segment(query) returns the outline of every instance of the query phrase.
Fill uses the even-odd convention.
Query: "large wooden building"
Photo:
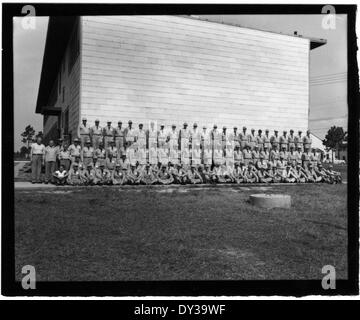
[[[303,130],[308,129],[309,101],[309,68],[310,50],[326,43],[325,40],[280,34],[207,21],[190,17],[170,16],[85,16],[81,17],[50,17],[43,61],[36,111],[44,116],[43,131],[46,138],[62,135],[75,137],[81,117],[86,117],[91,126],[96,118],[100,118],[100,126],[110,119],[115,127],[119,119],[125,124],[130,118],[136,126],[141,122],[146,126],[152,119],[169,127],[174,123],[179,126],[184,122],[223,126],[252,127],[256,129]]]

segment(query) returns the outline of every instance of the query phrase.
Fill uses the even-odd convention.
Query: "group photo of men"
[[[31,149],[32,169],[32,183],[52,183],[58,185],[109,185],[142,184],[146,185],[159,184],[245,183],[295,183],[316,182],[337,183],[341,182],[341,176],[339,172],[334,171],[331,165],[323,167],[321,156],[312,145],[312,141],[309,129],[303,137],[301,130],[294,134],[294,130],[284,131],[280,134],[276,129],[271,135],[268,129],[264,131],[252,129],[250,131],[244,126],[240,132],[237,127],[219,130],[216,124],[211,129],[204,126],[200,130],[195,122],[190,129],[186,122],[179,130],[174,123],[168,131],[162,123],[158,131],[154,122],[150,122],[149,128],[145,130],[141,122],[136,129],[130,119],[125,128],[120,120],[116,127],[112,127],[112,121],[107,121],[107,126],[101,127],[98,118],[93,126],[89,126],[86,118],[83,118],[78,131],[79,138],[73,139],[72,143],[59,139],[57,144],[51,139],[46,147],[42,143],[42,137],[38,137]],[[43,164],[45,168],[45,180],[41,180],[40,175]]]

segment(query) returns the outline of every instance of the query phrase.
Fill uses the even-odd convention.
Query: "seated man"
[[[341,173],[333,170],[333,166],[331,165],[330,164],[327,170],[325,169],[327,171],[331,178],[332,183],[340,183],[342,182]]]
[[[191,183],[189,179],[187,173],[188,169],[187,165],[178,165],[178,178],[181,184],[184,184]]]
[[[165,185],[171,184],[174,180],[173,176],[170,174],[166,165],[162,165],[160,170],[157,175],[157,179],[160,184]]]
[[[321,182],[323,179],[321,175],[317,173],[314,167],[314,165],[315,164],[311,163],[309,165],[309,171],[312,176],[314,180],[314,182]]]
[[[239,162],[235,162],[235,168],[233,173],[234,177],[234,181],[238,184],[244,182],[244,178],[242,165],[241,167],[240,164],[240,160]]]
[[[140,181],[141,184],[150,185],[151,185],[155,184],[158,180],[151,167],[148,163],[147,165],[146,165],[141,178]]]
[[[221,168],[219,163],[216,163],[214,169],[214,177],[215,177],[214,181],[217,183],[226,183],[226,181],[223,175],[223,171],[222,168]]]
[[[318,176],[322,178],[322,181],[327,183],[331,183],[331,178],[328,174],[324,169],[321,163],[317,163],[317,166],[314,166],[314,170]]]
[[[66,180],[68,175],[68,173],[65,169],[64,165],[61,164],[59,168],[59,170],[55,171],[53,174],[54,179],[54,183],[57,185],[64,185],[66,184]]]
[[[102,161],[99,166],[95,169],[95,176],[93,181],[95,185],[106,185],[111,183],[111,174],[109,170],[105,168],[105,165]]]
[[[282,162],[278,161],[276,166],[273,167],[273,173],[274,177],[273,178],[274,182],[278,183],[282,182],[284,177],[283,172],[284,172],[284,168],[281,163]]]
[[[83,185],[84,183],[84,181],[79,169],[79,166],[77,162],[72,163],[72,167],[69,171],[67,179],[67,183],[70,185],[75,186]]]
[[[272,162],[268,161],[267,164],[266,168],[264,168],[264,172],[263,173],[264,179],[266,179],[266,182],[269,183],[274,182],[273,166]]]
[[[259,182],[264,183],[268,183],[272,181],[272,178],[267,175],[265,169],[265,167],[264,166],[260,164],[258,169],[257,171],[257,175],[259,179]]]
[[[308,177],[305,171],[301,166],[301,164],[297,163],[295,167],[295,170],[298,177],[297,182],[303,183],[307,182],[307,179]]]
[[[226,183],[233,183],[235,182],[235,178],[233,174],[233,171],[232,166],[228,165],[223,165],[221,166],[222,172],[222,174],[224,178]]]
[[[142,178],[142,172],[140,168],[138,168],[133,164],[131,164],[130,168],[127,173],[127,179],[129,184],[135,185],[140,184],[140,182]]]
[[[213,183],[214,181],[214,174],[209,164],[205,164],[204,167],[204,168],[200,173],[202,177],[204,183]]]
[[[120,162],[116,162],[115,167],[115,168],[112,172],[111,176],[112,184],[115,185],[122,185],[124,181],[124,177],[125,173],[124,170],[122,170]]]
[[[191,167],[189,171],[188,172],[188,179],[190,180],[191,184],[199,184],[203,183],[203,182],[202,178],[200,174],[196,168],[195,165],[191,165]]]
[[[178,168],[180,167],[180,165],[179,163],[175,163],[175,165],[171,162],[169,162],[169,172],[172,176],[174,180],[173,181],[174,184],[181,184]]]
[[[259,182],[259,178],[257,172],[257,171],[252,161],[250,161],[246,172],[246,179],[248,183],[257,183]]]
[[[285,170],[286,178],[284,180],[285,182],[290,183],[295,183],[297,181],[298,177],[296,173],[294,171],[289,162],[288,165],[286,167],[286,172]]]
[[[92,163],[89,162],[83,172],[83,176],[85,185],[93,185],[94,183],[95,173],[95,169],[93,167]]]

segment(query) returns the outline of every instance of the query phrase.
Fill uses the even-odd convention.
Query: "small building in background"
[[[180,126],[185,122],[208,126],[247,127],[257,129],[306,131],[308,127],[309,105],[309,67],[310,51],[326,43],[324,39],[311,39],[296,35],[287,35],[201,20],[195,17],[171,16],[86,16],[82,17],[50,17],[43,61],[36,111],[44,116],[43,129],[45,140],[62,136],[72,139],[78,134],[78,126],[82,117],[86,117],[91,126],[98,117],[102,126],[109,120],[115,125],[120,119],[125,125],[130,118],[136,127],[141,122],[147,127],[149,122],[164,123],[168,128],[173,124]]]

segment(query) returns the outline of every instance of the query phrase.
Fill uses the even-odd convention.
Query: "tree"
[[[322,140],[323,144],[326,148],[328,152],[328,150],[332,150],[333,151],[332,156],[332,161],[334,161],[334,151],[337,151],[344,140],[347,136],[347,132],[344,131],[342,127],[332,126],[328,131],[326,135],[324,140]]]
[[[35,131],[33,127],[31,125],[27,125],[29,126],[26,126],[25,131],[22,133],[21,134],[22,139],[21,141],[25,144],[26,144],[27,149],[27,153],[28,153],[30,148],[30,144],[32,141],[34,134],[35,136]]]

